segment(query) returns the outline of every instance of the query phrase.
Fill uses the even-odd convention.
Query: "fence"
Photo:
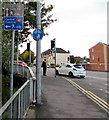
[[[0,119],[14,118],[18,119],[23,118],[25,118],[25,116],[31,103],[35,100],[35,78],[33,73],[31,69],[31,68],[24,66],[22,66],[14,65],[14,74],[18,74],[22,75],[22,76],[27,78],[27,80],[21,88],[16,91],[13,95],[7,102],[0,110]],[[12,113],[10,116],[9,109],[12,104]]]

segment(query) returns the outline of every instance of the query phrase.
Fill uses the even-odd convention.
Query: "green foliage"
[[[1,9],[0,10],[0,23],[2,27],[0,27],[0,39],[2,35],[2,42],[1,41],[0,44],[2,43],[2,64],[3,77],[2,81],[4,82],[2,82],[3,86],[2,84],[3,92],[3,102],[4,104],[9,97],[9,84],[10,76],[9,78],[10,69],[9,71],[10,66],[11,50],[12,33],[12,31],[10,30],[7,31],[3,30],[4,24],[3,18],[4,16],[4,4],[13,4],[10,2],[3,2],[2,7],[0,7],[3,11],[2,12],[1,14]],[[29,3],[24,4],[25,8],[26,8],[24,12],[25,12],[24,21],[24,30],[20,31],[15,31],[15,43],[14,48],[15,46],[15,51],[16,53],[17,44],[23,43],[21,42],[25,42],[27,41],[26,39],[30,33],[29,30],[31,28],[36,28],[36,1],[35,3],[33,2],[27,2]],[[48,15],[48,13],[49,13],[53,10],[53,6],[51,5],[47,6],[44,4],[42,4],[41,12],[41,16],[42,20],[41,21],[42,25],[41,26],[42,30],[44,30],[46,28],[52,23],[56,21],[56,19],[54,20],[52,19],[52,15]],[[27,64],[29,61],[29,52],[25,52],[24,55],[20,55],[20,59],[24,60]],[[33,52],[31,50],[32,55],[31,56],[31,60],[33,63],[33,61],[35,57]],[[18,37],[20,41],[19,42],[19,43],[18,42]],[[2,32],[1,34],[1,30],[2,28]],[[27,27],[28,26],[30,27]]]
[[[2,97],[2,105],[4,105],[6,103],[10,96],[10,76],[4,75],[2,75],[2,94],[3,92]],[[24,84],[27,79],[25,78],[20,77],[22,76],[14,75],[13,88],[13,93],[14,93]]]
[[[19,37],[19,43],[25,42],[27,41],[26,39],[30,33],[29,30],[31,28],[36,28],[36,14],[37,2],[30,2],[26,3],[23,3],[25,7],[24,14],[25,14],[24,19],[24,30],[20,31],[16,31],[15,34],[15,53],[16,51],[18,40]],[[3,40],[2,41],[2,62],[3,72],[7,73],[5,74],[9,73],[10,60],[11,48],[12,32],[11,30],[5,31],[3,29],[2,36]],[[41,27],[43,31],[46,28],[52,23],[56,21],[56,19],[52,19],[52,16],[54,15],[50,15],[50,13],[53,9],[53,5],[50,5],[46,6],[45,3],[43,3],[41,9]],[[27,62],[29,58],[27,54],[25,58],[24,56],[24,61]],[[9,2],[3,2],[2,7],[3,9],[4,5],[5,4],[13,4]],[[32,63],[34,59],[34,55],[32,55]],[[2,14],[2,16],[4,12],[3,10]],[[21,56],[20,59],[22,59],[23,60]],[[47,34],[46,32],[45,34]],[[27,27],[28,26],[30,27]]]
[[[77,58],[75,63],[78,64],[80,63],[80,60],[78,59]]]
[[[21,34],[19,39],[21,39],[19,40],[23,42],[25,41],[25,37],[26,39],[30,33],[29,30],[29,29],[33,28],[37,28],[36,23],[37,23],[36,19],[37,20],[36,12],[37,6],[37,2],[29,2],[25,4],[25,8],[24,15],[25,13],[24,19],[25,23],[24,21],[24,30],[18,33]],[[45,3],[42,4],[41,2],[41,7],[42,5],[41,10],[41,28],[43,31],[43,33],[45,28],[46,28],[51,24],[56,21],[57,21],[57,19],[53,19],[52,17],[53,15],[49,13],[53,10],[53,7],[54,9],[53,5],[48,5],[47,7]],[[45,35],[48,35],[48,33],[45,33]]]
[[[70,63],[75,63],[75,61],[76,61],[74,56],[72,56],[74,55],[70,56]]]
[[[9,74],[9,69],[10,61],[11,47],[11,36],[10,31],[3,31],[2,45],[2,68],[4,73],[5,71],[5,74]]]
[[[9,80],[10,82],[9,76],[5,75],[2,76],[2,82],[3,80],[2,85],[2,94],[3,92],[2,97],[2,105],[3,103],[4,105],[9,98],[9,94],[10,96],[9,91],[10,91],[9,86]]]
[[[33,51],[29,51],[25,50],[21,55],[20,53],[20,59],[27,63],[27,65],[30,61],[29,62],[30,56],[30,52],[31,54],[31,62],[32,64],[35,58],[35,56],[33,55],[35,55]]]

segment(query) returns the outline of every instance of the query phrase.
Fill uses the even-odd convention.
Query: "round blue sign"
[[[33,38],[36,40],[41,40],[43,38],[44,34],[42,30],[40,29],[35,29],[33,32]]]

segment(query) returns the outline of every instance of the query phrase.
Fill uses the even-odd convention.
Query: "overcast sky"
[[[55,38],[56,38],[56,47],[61,48],[67,51],[69,50],[71,55],[83,57],[85,56],[89,57],[89,48],[90,48],[99,42],[107,43],[107,1],[109,0],[44,0],[46,4],[51,4],[55,6],[53,11],[50,13],[53,13],[54,18],[57,18],[58,21],[49,26],[50,27],[45,30],[49,33],[49,36],[43,37],[42,41],[41,42],[41,50],[42,52],[50,48],[50,41]],[[36,50],[35,49],[36,47],[35,42],[36,41],[31,39],[32,41],[32,49],[35,53]]]

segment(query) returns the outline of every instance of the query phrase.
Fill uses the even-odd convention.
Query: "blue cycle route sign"
[[[41,40],[43,38],[44,34],[42,30],[40,29],[35,29],[33,32],[33,38],[38,41],[39,40]]]

